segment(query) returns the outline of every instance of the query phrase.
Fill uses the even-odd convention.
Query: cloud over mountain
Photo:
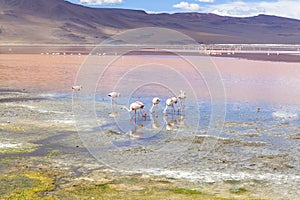
[[[181,2],[172,6],[175,8],[177,8],[188,11],[196,11],[200,10],[200,6],[197,4],[190,3],[186,2]]]
[[[300,15],[299,2],[298,0],[279,0],[271,2],[264,1],[256,2],[234,1],[227,3],[219,4],[207,5],[201,8],[201,12],[213,13],[216,14],[226,16],[244,17],[255,16],[260,14],[264,14],[273,15],[292,18],[299,18]]]

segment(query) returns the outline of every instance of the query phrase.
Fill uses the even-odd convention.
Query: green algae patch
[[[55,181],[46,174],[39,172],[27,171],[29,172],[23,172],[19,174],[12,174],[0,175],[0,196],[6,199],[43,199],[47,199],[51,200],[56,198],[47,195],[47,192],[53,191],[55,188]]]
[[[32,152],[36,150],[40,145],[31,143],[0,143],[0,154],[23,154]]]
[[[169,190],[177,194],[203,194],[201,191],[189,189],[183,188],[176,188]]]
[[[25,130],[24,126],[19,125],[15,124],[7,123],[1,123],[0,126],[0,131],[14,132],[15,133],[25,132]]]
[[[195,189],[183,188],[177,187],[175,183],[169,182],[162,182],[158,180],[154,180],[149,178],[142,178],[138,176],[126,176],[104,181],[103,183],[97,183],[93,181],[82,180],[81,182],[77,182],[69,185],[63,188],[59,193],[57,197],[60,199],[98,199],[113,200],[118,199],[131,200],[162,199],[180,199],[184,200],[197,199],[209,200],[223,199],[217,197],[212,194],[205,194]]]
[[[230,189],[230,192],[234,194],[238,194],[238,195],[246,193],[247,191],[245,188],[241,187],[234,187]]]
[[[226,199],[224,198],[217,198],[212,195],[202,194],[201,192],[187,189],[169,188],[163,188],[151,187],[145,188],[139,187],[141,188],[133,190],[131,189],[129,190],[117,188],[111,185],[95,185],[90,187],[84,187],[78,186],[72,190],[67,192],[65,191],[59,195],[59,199],[95,199],[116,200],[114,199],[134,200],[159,199],[163,200],[168,199],[178,199],[185,200],[198,199],[209,200]]]
[[[56,157],[61,156],[62,156],[62,153],[56,150],[49,150],[47,155],[45,156],[48,158]]]

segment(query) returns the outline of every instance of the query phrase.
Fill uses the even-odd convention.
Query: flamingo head
[[[178,96],[179,99],[185,99],[186,97],[186,92],[182,90],[180,90],[180,92]]]
[[[152,103],[155,105],[160,103],[160,99],[158,97],[154,97],[156,98],[153,98]]]
[[[171,98],[173,103],[177,104],[178,103],[178,99],[175,97],[173,97]]]

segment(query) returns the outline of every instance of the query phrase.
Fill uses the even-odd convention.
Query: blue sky
[[[263,14],[274,15],[292,18],[300,19],[300,11],[299,6],[300,0],[266,0],[262,1],[254,0],[67,0],[71,2],[92,7],[109,7],[116,8],[137,9],[144,10],[149,13],[157,13],[166,12],[170,13],[179,12],[194,12],[211,13],[228,16],[245,17],[250,16],[254,16],[259,14]]]

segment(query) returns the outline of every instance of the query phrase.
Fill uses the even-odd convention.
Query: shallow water
[[[210,101],[197,101],[187,100],[185,109],[179,113],[168,110],[167,116],[163,115],[164,103],[164,98],[153,115],[149,111],[151,104],[152,97],[140,94],[129,98],[120,97],[111,105],[110,99],[100,95],[96,96],[94,108],[88,97],[80,96],[74,96],[75,108],[75,116],[79,133],[83,142],[92,155],[100,161],[116,169],[131,170],[161,168],[167,167],[186,153],[190,152],[185,158],[195,167],[200,164],[191,160],[204,157],[215,151],[221,145],[239,154],[235,159],[240,160],[243,156],[243,161],[258,156],[285,154],[290,154],[289,162],[295,169],[299,169],[298,148],[300,141],[294,138],[299,137],[299,131],[300,123],[298,117],[299,110],[297,106],[288,104],[272,105],[261,102],[252,102],[230,101],[226,102],[226,116],[212,120],[211,116],[214,108]],[[139,112],[135,117],[134,112],[129,113],[123,107],[128,107],[128,103],[142,99],[145,103],[145,110],[147,114],[145,120]],[[205,139],[197,145],[204,153],[191,153],[190,149],[198,136]]]
[[[131,55],[118,58],[108,65],[112,58],[108,57],[102,57],[34,55],[21,55],[1,55],[4,72],[1,77],[1,88],[8,89],[23,90],[39,94],[40,98],[51,98],[71,102],[72,98],[75,112],[76,123],[83,140],[87,139],[86,147],[101,160],[98,147],[104,144],[101,148],[114,150],[113,154],[119,151],[141,148],[145,152],[154,150],[161,154],[169,148],[175,152],[168,154],[172,159],[167,159],[166,163],[170,163],[188,149],[192,143],[195,136],[200,135],[213,136],[215,140],[226,139],[234,139],[236,143],[243,141],[253,142],[253,146],[262,144],[264,149],[277,150],[288,149],[286,153],[299,153],[296,147],[299,143],[299,110],[300,88],[298,83],[300,79],[300,68],[299,63],[287,63],[256,61],[238,59],[216,58],[209,60],[200,57],[198,72],[188,61],[176,56],[137,56]],[[172,115],[170,111],[165,118],[162,113],[167,98],[178,94],[180,89],[187,92],[186,108],[182,113]],[[137,100],[142,101],[145,105],[145,110],[148,114],[146,120],[137,117],[137,121],[129,119],[134,115],[121,108]],[[162,99],[156,116],[149,116],[151,101],[155,95]],[[117,98],[113,110],[106,94],[114,90],[121,92],[121,97]],[[84,89],[79,92],[72,94],[70,89],[73,84],[82,84]],[[105,154],[109,165],[111,153]],[[197,57],[187,57],[193,62]],[[203,149],[211,143],[203,143]],[[91,138],[87,137],[86,132],[90,132]],[[215,145],[218,141],[211,145],[211,151]],[[210,71],[209,66],[215,69]],[[89,119],[93,119],[91,124]]]

